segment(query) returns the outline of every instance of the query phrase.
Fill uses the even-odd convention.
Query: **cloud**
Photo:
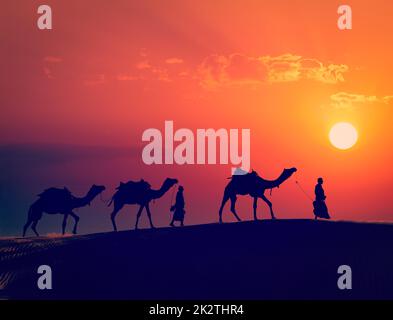
[[[393,101],[393,95],[388,95],[390,96],[386,96],[382,98],[384,102],[384,103],[388,104],[392,103],[390,102]]]
[[[121,157],[136,157],[140,152],[139,148],[135,146],[125,147],[119,147],[79,145],[74,145],[60,144],[56,145],[52,144],[13,144],[9,145],[0,145],[0,168],[7,169],[3,176],[12,172],[25,172],[40,167],[44,167],[56,164],[63,164],[71,161],[87,159],[94,161],[94,159],[109,159]]]
[[[300,76],[301,62],[301,56],[297,56],[290,54],[286,54],[275,57],[267,56],[260,57],[260,61],[264,63],[268,70],[268,76],[266,80],[271,83],[278,82],[286,82],[295,81],[299,80]]]
[[[228,56],[222,55],[211,55],[204,59],[198,68],[197,73],[201,85],[206,88],[214,88],[218,86],[271,83],[293,82],[303,80],[310,80],[330,84],[344,82],[344,74],[349,70],[348,66],[341,64],[325,64],[313,58],[303,58],[302,56],[290,54],[285,54],[277,56],[263,56],[255,57],[238,54],[232,54]]]
[[[334,84],[345,81],[344,77],[344,73],[348,72],[349,68],[347,65],[341,64],[340,65],[334,64],[323,65],[322,63],[316,60],[302,59],[301,62],[301,66],[300,70],[301,74],[304,79],[309,79],[321,82],[323,83]],[[309,66],[310,62],[316,64],[312,67]]]
[[[136,64],[136,68],[140,70],[151,69],[152,67],[148,61],[144,60],[145,61],[142,61]]]
[[[252,84],[256,84],[264,82],[267,76],[268,71],[264,63],[257,58],[254,58],[238,54],[233,54],[227,57],[223,55],[211,55],[204,59],[204,60],[200,65],[197,70],[198,77],[202,86],[206,88],[214,88],[220,86]]]
[[[44,67],[43,69],[45,76],[49,79],[54,79],[54,77],[50,68],[48,67]]]
[[[47,56],[45,57],[44,57],[43,61],[49,63],[58,63],[63,62],[63,59],[60,57],[51,56]]]
[[[53,74],[53,65],[56,64],[63,62],[63,59],[60,57],[51,56],[47,56],[43,58],[44,65],[43,70],[43,71],[46,77],[51,80],[55,78]]]
[[[298,81],[304,79],[312,80],[324,83],[333,84],[340,82],[344,82],[344,74],[349,70],[348,66],[341,64],[324,64],[316,59],[310,58],[303,58],[300,56],[289,54],[285,54],[276,57],[264,56],[260,58],[268,66],[269,73],[268,82],[283,82]]]
[[[92,86],[99,85],[105,83],[106,78],[104,74],[100,74],[96,75],[92,75],[88,77],[88,78],[84,80],[84,84],[87,86]]]
[[[135,65],[135,66],[138,72],[139,70],[139,75],[135,77],[137,77],[137,79],[142,80],[156,80],[165,82],[169,82],[173,80],[170,77],[167,69],[156,65],[151,64],[148,60],[145,59]],[[119,77],[116,79],[121,80],[126,80],[123,78],[124,79],[119,79]],[[127,79],[130,80],[132,79]]]
[[[368,95],[358,94],[343,92],[339,92],[330,96],[331,106],[335,108],[344,109],[352,108],[358,104],[369,104],[373,103],[388,104],[393,101],[393,97],[391,94],[390,96],[378,97],[374,95]]]
[[[288,53],[276,56],[265,55],[261,56],[251,56],[243,54],[235,53],[228,55],[213,54],[206,57],[200,64],[195,67],[186,66],[183,59],[179,57],[172,57],[158,61],[152,60],[145,49],[140,52],[140,61],[134,64],[134,69],[114,76],[114,79],[121,81],[153,81],[172,82],[178,80],[182,81],[186,80],[195,81],[203,88],[209,90],[227,86],[244,86],[255,87],[259,85],[266,84],[293,82],[308,80],[326,84],[333,84],[340,83],[345,81],[344,75],[349,71],[349,66],[342,64],[324,63],[316,59]]]
[[[83,84],[87,86],[101,85],[113,81],[156,81],[168,83],[187,80],[199,84],[203,89],[212,90],[220,87],[237,86],[246,86],[253,88],[263,84],[287,83],[307,80],[327,84],[337,84],[345,81],[344,75],[349,71],[349,67],[344,64],[325,63],[314,58],[288,53],[275,56],[267,55],[253,56],[236,53],[227,55],[213,54],[208,56],[198,65],[194,66],[186,65],[185,60],[175,56],[157,60],[151,57],[146,49],[142,48],[139,53],[139,58],[131,69],[122,71],[117,74],[105,73],[88,74],[83,80]],[[47,55],[43,59],[43,72],[48,79],[53,80],[60,74],[63,57]]]
[[[169,58],[165,60],[165,63],[170,64],[182,64],[184,61],[182,59],[178,58]]]

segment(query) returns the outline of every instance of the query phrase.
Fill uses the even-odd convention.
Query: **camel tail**
[[[112,198],[107,205],[108,207],[112,205],[111,204],[113,203],[113,198]]]

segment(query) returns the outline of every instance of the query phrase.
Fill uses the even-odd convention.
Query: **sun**
[[[355,145],[358,139],[358,134],[356,129],[351,123],[345,122],[339,122],[334,125],[330,130],[329,135],[329,139],[332,145],[337,148],[341,150],[345,150],[349,149]]]

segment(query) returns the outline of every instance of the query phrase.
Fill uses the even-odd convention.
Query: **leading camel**
[[[163,183],[160,189],[156,190],[150,188],[150,184],[143,180],[137,182],[131,181],[125,183],[121,183],[116,192],[113,196],[112,199],[108,205],[109,206],[114,202],[114,208],[111,214],[111,220],[113,225],[114,231],[117,231],[117,228],[115,220],[117,214],[122,208],[126,204],[139,204],[139,208],[135,225],[135,229],[138,229],[138,225],[139,219],[144,208],[146,209],[150,224],[151,228],[154,228],[151,217],[151,214],[149,205],[150,201],[160,198],[175,184],[179,181],[176,179],[167,178]]]
[[[236,212],[235,206],[237,198],[237,195],[250,195],[254,200],[253,205],[254,215],[254,219],[257,220],[257,201],[259,197],[266,202],[270,209],[272,219],[275,219],[272,207],[272,203],[268,200],[264,194],[266,190],[278,187],[296,172],[297,168],[292,168],[288,169],[284,169],[280,176],[274,180],[266,180],[262,178],[254,171],[251,172],[244,175],[234,175],[230,178],[231,180],[225,188],[223,199],[219,212],[219,222],[222,223],[222,212],[226,203],[230,198],[231,204],[231,211],[239,222],[241,220]]]

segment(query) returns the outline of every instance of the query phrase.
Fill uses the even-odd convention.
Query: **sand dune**
[[[0,239],[0,297],[15,299],[235,299],[393,299],[393,225],[383,224],[340,222],[327,222],[307,220],[266,221],[192,226],[188,227],[104,233],[78,236]],[[353,274],[353,289],[342,291],[337,288],[337,267],[344,264],[351,266]],[[36,283],[38,278],[37,267],[43,264],[51,266],[53,274],[53,290],[39,290]]]

